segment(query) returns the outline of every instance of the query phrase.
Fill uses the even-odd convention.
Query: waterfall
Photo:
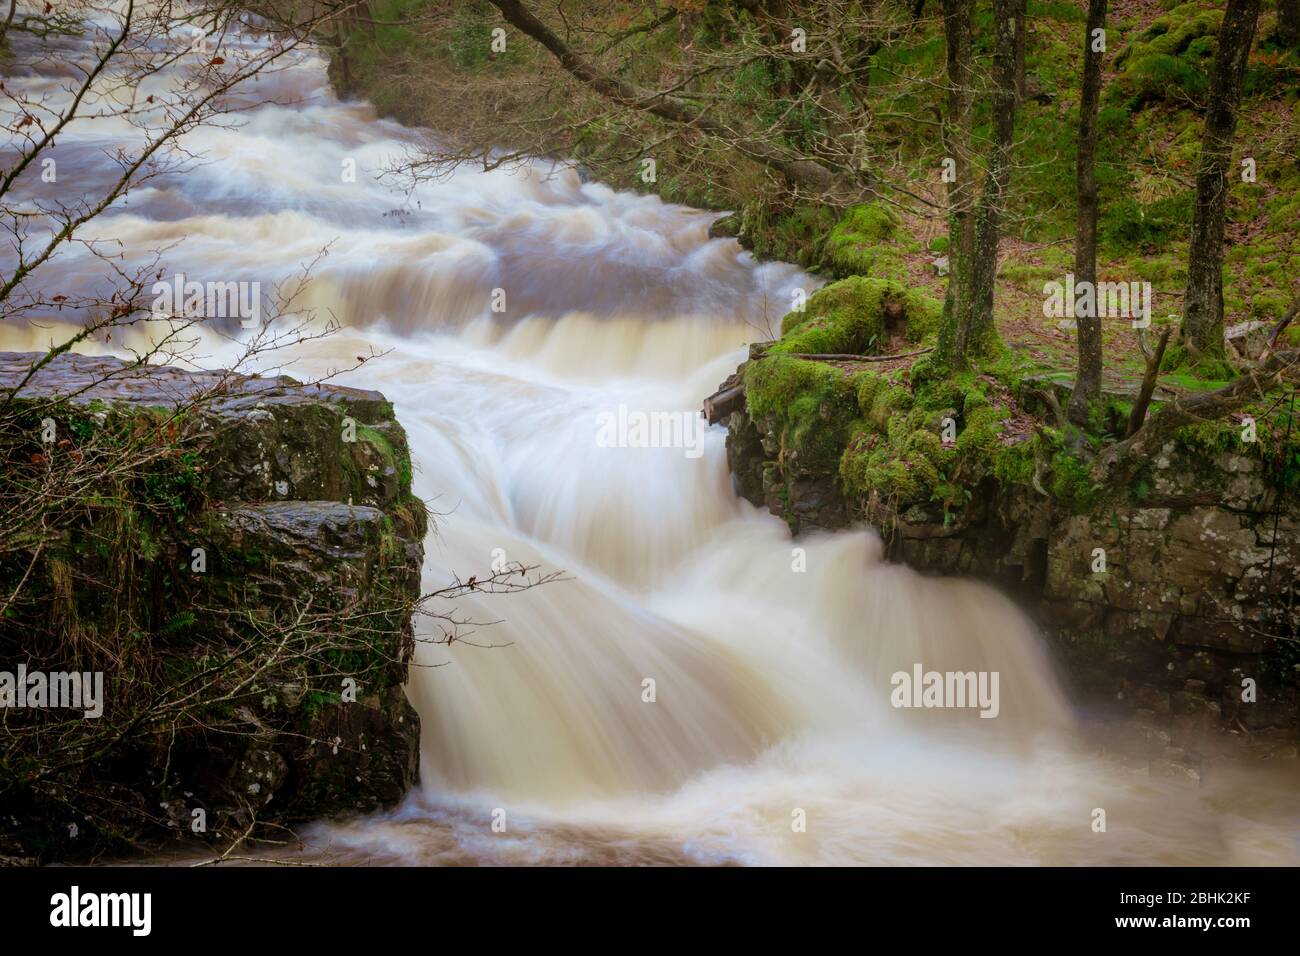
[[[1069,863],[1280,862],[1289,858],[1292,802],[1252,780],[1253,800],[1226,807],[1223,791],[1138,774],[1085,745],[1033,626],[1005,597],[975,582],[926,578],[883,560],[881,543],[869,529],[792,540],[782,521],[736,498],[726,467],[723,428],[703,429],[697,455],[677,442],[601,442],[601,422],[622,408],[699,429],[699,404],[817,279],[783,263],[759,264],[732,240],[707,238],[710,215],[581,180],[574,169],[542,162],[518,171],[472,169],[401,192],[378,172],[423,136],[332,95],[322,58],[307,50],[288,69],[260,78],[256,96],[272,101],[185,137],[201,161],[183,174],[157,177],[90,223],[84,237],[120,242],[127,263],[167,246],[167,269],[201,281],[291,283],[324,249],[301,303],[340,321],[339,332],[301,346],[286,371],[301,377],[344,366],[371,349],[387,353],[341,379],[386,393],[411,438],[417,491],[440,514],[427,541],[423,583],[431,590],[506,560],[566,573],[563,579],[509,598],[471,595],[457,602],[457,615],[492,623],[448,647],[425,621],[408,691],[423,724],[421,787],[398,812],[314,828],[311,851],[333,859],[414,862]],[[920,665],[927,671],[997,673],[1000,698],[996,720],[966,710],[892,707],[892,676]],[[107,119],[71,126],[60,139],[61,179],[85,186],[112,173],[105,151],[129,132]],[[69,296],[105,281],[101,262],[71,246],[50,266]],[[0,348],[37,348],[49,331],[0,327]],[[216,367],[238,347],[213,334],[198,349]],[[1108,838],[1090,828],[1096,807],[1109,813]],[[33,91],[50,82],[32,74],[10,82]],[[106,352],[130,343],[86,343]]]

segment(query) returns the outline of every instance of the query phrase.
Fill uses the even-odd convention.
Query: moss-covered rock
[[[411,461],[405,434],[381,393],[162,367],[135,368],[111,358],[62,355],[25,384],[14,400],[19,426],[37,434],[40,419],[51,416],[59,441],[39,454],[110,458],[129,442],[139,449],[128,472],[86,490],[81,513],[31,566],[39,586],[27,589],[0,623],[0,657],[39,659],[56,652],[77,669],[105,671],[108,694],[102,728],[133,727],[95,760],[25,786],[22,777],[0,780],[4,817],[24,821],[12,838],[0,833],[0,851],[52,858],[154,841],[164,834],[189,834],[193,812],[204,812],[208,837],[232,838],[254,820],[270,825],[392,806],[415,781],[420,724],[403,691],[413,646],[412,609],[419,596],[427,511],[411,491]],[[2,355],[0,391],[19,383],[36,355]],[[25,739],[18,770],[45,751],[36,735]],[[10,568],[0,572],[5,594],[15,591]],[[38,420],[22,425],[27,407]]]
[[[880,201],[851,206],[826,236],[823,244],[822,261],[827,271],[838,278],[858,275],[901,281],[907,278],[906,263],[898,246],[900,227],[899,216]]]
[[[925,293],[890,280],[854,276],[831,284],[815,292],[802,311],[792,311],[783,318],[781,339],[772,348],[772,353],[799,354],[877,354],[892,336],[916,342],[937,328],[941,305]]]
[[[1209,88],[1208,65],[1213,60],[1217,36],[1224,14],[1222,7],[1199,2],[1182,3],[1158,18],[1119,53],[1115,64],[1123,69],[1106,95],[1112,98],[1127,97],[1131,108],[1149,101],[1172,99],[1177,96],[1199,98]]]

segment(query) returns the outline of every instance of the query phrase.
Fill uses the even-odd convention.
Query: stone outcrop
[[[67,837],[73,809],[30,792],[0,810],[14,821],[27,812],[25,844],[0,828],[0,854],[75,855],[92,844],[87,820],[114,844],[155,839],[159,827],[185,832],[200,809],[209,834],[238,835],[248,823],[279,824],[394,805],[415,781],[420,723],[403,690],[413,649],[411,609],[419,597],[427,510],[411,493],[411,464],[405,434],[382,394],[333,385],[305,386],[289,378],[249,378],[160,367],[134,368],[115,359],[63,355],[22,387],[14,401],[45,415],[50,397],[64,397],[51,413],[68,449],[52,443],[48,454],[81,454],[99,429],[129,434],[185,409],[165,430],[189,468],[173,516],[161,521],[123,504],[87,509],[111,516],[71,527],[43,553],[27,591],[37,597],[0,623],[0,660],[31,658],[34,634],[106,634],[128,616],[148,646],[150,692],[165,698],[178,687],[192,687],[198,703],[163,734],[157,726],[124,741],[107,759],[71,773],[65,788],[109,794],[140,812],[114,813],[107,798],[87,807],[80,841]],[[97,530],[117,520],[123,507],[137,532],[126,576],[114,578],[124,560]],[[262,653],[268,665],[232,693],[228,671],[211,664]],[[0,355],[0,398],[16,386],[37,355]],[[45,624],[60,572],[74,581],[54,629]],[[143,681],[143,674],[107,667],[106,680]]]
[[[1074,513],[1030,485],[1005,487],[990,478],[981,483],[964,509],[946,516],[936,504],[912,504],[875,521],[891,557],[925,573],[973,576],[1011,592],[1042,626],[1068,688],[1084,714],[1125,724],[1134,732],[1124,738],[1153,764],[1195,774],[1219,756],[1247,752],[1260,757],[1295,760],[1300,731],[1300,575],[1300,502],[1280,492],[1262,473],[1259,459],[1232,452],[1206,458],[1170,444],[1158,455],[1140,501],[1129,489],[1108,496],[1084,514]],[[845,527],[869,509],[844,497],[835,474],[804,474],[780,461],[778,436],[742,408],[728,416],[728,458],[738,494],[786,519],[795,531]]]

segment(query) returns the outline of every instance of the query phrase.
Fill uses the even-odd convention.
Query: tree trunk
[[[966,326],[967,337],[963,343],[959,337],[959,351],[964,354],[987,354],[996,342],[997,334],[993,318],[993,303],[998,254],[1000,222],[1010,177],[1010,154],[1013,142],[1017,104],[1016,85],[1016,65],[1017,49],[1023,42],[1023,30],[1017,30],[1018,13],[1026,6],[1026,0],[995,0],[994,91],[992,113],[993,139],[983,190],[975,217],[975,238],[971,269],[971,286],[970,319]]]
[[[1103,53],[1094,49],[1094,30],[1104,29],[1107,0],[1089,0],[1084,39],[1084,66],[1076,170],[1077,222],[1074,269],[1076,285],[1085,281],[1095,285],[1098,212],[1098,201],[1095,171],[1095,155]],[[1078,347],[1078,365],[1075,383],[1068,409],[1068,418],[1078,426],[1086,423],[1090,404],[1100,396],[1102,365],[1101,321],[1094,308],[1092,316],[1076,316]]]
[[[945,120],[942,129],[945,164],[952,160],[954,179],[948,183],[949,227],[949,273],[936,357],[940,364],[952,370],[966,367],[966,353],[957,347],[968,337],[958,332],[969,323],[969,286],[970,262],[974,244],[974,222],[971,210],[974,171],[971,150],[973,96],[972,33],[972,0],[944,0],[942,9],[947,53],[946,63],[948,89]]]
[[[1198,170],[1182,330],[1183,342],[1195,356],[1223,357],[1224,353],[1224,327],[1222,285],[1223,244],[1228,172],[1246,66],[1260,7],[1260,0],[1228,0],[1219,36]]]
[[[1015,78],[1017,105],[1024,102],[1026,90],[1025,58],[1028,41],[1026,29],[1026,4],[1021,3],[1015,13],[1017,42],[1015,53]]]
[[[1126,437],[1131,437],[1143,427],[1157,382],[1163,358],[1172,327],[1167,325],[1163,330],[1154,351],[1148,359],[1137,398],[1130,412],[1130,417]]]
[[[1300,0],[1278,0],[1278,15],[1276,33],[1276,40],[1281,46],[1289,48],[1300,46]]]

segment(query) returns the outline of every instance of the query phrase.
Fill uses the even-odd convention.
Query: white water
[[[417,492],[446,514],[426,543],[425,588],[486,571],[495,556],[566,571],[570,579],[512,597],[458,601],[460,614],[500,622],[453,646],[422,644],[408,692],[423,721],[421,787],[397,813],[312,829],[307,853],[331,860],[388,862],[1101,863],[1293,863],[1295,799],[1268,776],[1219,773],[1204,787],[1127,768],[1083,743],[1033,630],[1007,601],[975,583],[928,580],[881,562],[879,541],[866,531],[791,541],[783,523],[735,498],[726,469],[721,428],[709,429],[701,458],[676,449],[599,448],[596,417],[623,404],[647,411],[694,411],[784,309],[792,287],[813,281],[788,265],[758,265],[732,242],[707,240],[708,215],[579,181],[573,171],[475,174],[417,188],[408,201],[373,177],[413,134],[329,93],[320,59],[305,55],[290,71],[260,81],[263,95],[296,94],[302,103],[254,109],[236,130],[198,130],[185,143],[209,162],[135,192],[90,227],[96,236],[121,240],[129,262],[171,243],[166,270],[201,280],[287,280],[328,244],[310,299],[342,320],[344,331],[299,350],[290,373],[306,376],[345,364],[372,347],[392,351],[344,380],[386,392],[414,447]],[[928,669],[999,671],[1001,714],[984,721],[973,711],[893,710],[889,675],[919,662]],[[66,173],[93,182],[100,148],[129,133],[105,121],[76,128],[59,143]],[[103,267],[71,248],[52,267],[66,292],[94,288]],[[48,331],[0,329],[0,348],[39,348]],[[218,366],[236,350],[214,337],[206,361]],[[509,313],[489,313],[490,292],[507,289]],[[1092,808],[1106,809],[1108,832],[1092,833]],[[806,549],[806,572],[792,570],[793,547]],[[356,160],[357,183],[341,181],[344,160]],[[657,701],[642,701],[644,679],[655,680]],[[492,831],[495,811],[505,811],[506,832]],[[807,832],[791,827],[802,810]]]

